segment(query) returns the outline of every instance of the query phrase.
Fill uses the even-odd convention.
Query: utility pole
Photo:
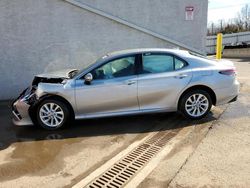
[[[212,21],[211,28],[211,33],[213,36],[214,32],[214,23]]]
[[[249,24],[249,7],[247,3],[246,8],[246,20],[245,18],[246,26],[246,32],[248,30]]]
[[[220,32],[222,32],[223,28],[223,20],[220,20]]]

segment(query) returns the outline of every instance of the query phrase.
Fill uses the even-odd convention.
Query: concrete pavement
[[[125,149],[133,143],[142,139],[146,136],[159,131],[170,130],[192,126],[194,122],[187,120],[177,113],[173,113],[149,115],[111,118],[102,119],[88,120],[73,122],[71,126],[67,129],[55,131],[48,131],[31,126],[23,127],[17,127],[12,124],[11,119],[10,102],[3,102],[0,108],[0,170],[0,187],[56,187],[71,186],[87,176],[96,169]],[[210,122],[214,120],[216,115],[212,114],[202,121]]]
[[[250,68],[250,61],[247,59],[234,59],[238,72],[238,78],[241,84],[241,89],[238,101],[234,103],[229,104],[224,112],[219,119],[214,122],[212,127],[204,139],[196,139],[196,137],[200,137],[201,133],[191,135],[171,154],[166,157],[158,166],[140,185],[140,187],[191,187],[249,187],[250,183],[250,78],[249,74]],[[193,146],[198,149],[193,150]]]
[[[190,121],[185,119],[177,113],[173,113],[137,116],[110,118],[72,122],[71,126],[67,129],[55,131],[47,131],[34,127],[15,127],[11,122],[10,102],[0,102],[0,187],[70,187],[82,180],[87,178],[90,174],[108,164],[112,165],[112,159],[119,160],[122,152],[125,156],[128,148],[148,137],[158,133],[174,133],[173,137],[159,153],[131,178],[130,182],[136,182],[137,187],[208,187],[247,187],[250,183],[250,112],[250,79],[249,75],[250,69],[250,60],[235,60],[238,71],[238,76],[241,83],[241,91],[238,102],[213,108],[208,117],[200,121]],[[177,142],[173,145],[174,138]]]

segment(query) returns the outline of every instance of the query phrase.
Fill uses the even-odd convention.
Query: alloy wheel
[[[58,104],[54,103],[45,103],[45,104],[41,106],[39,113],[40,118],[42,122],[43,123],[49,127],[53,127],[51,128],[57,127],[61,125],[64,119],[64,112],[63,110]]]
[[[205,114],[207,111],[209,107],[209,101],[207,97],[205,95],[198,93],[199,94],[194,94],[192,95],[186,100],[185,105],[185,109],[188,114],[193,117],[199,117]]]

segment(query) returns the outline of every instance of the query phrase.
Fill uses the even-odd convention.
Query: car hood
[[[43,83],[47,83],[60,84],[66,79],[72,78],[73,75],[70,73],[74,73],[72,72],[78,70],[76,69],[66,69],[64,70],[56,71],[47,73],[39,74],[35,76],[32,82],[32,86],[38,86],[38,84],[42,82]]]
[[[70,78],[69,73],[70,73],[77,70],[78,69],[63,69],[65,70],[61,70],[47,73],[40,74],[36,75],[36,77],[45,78]]]

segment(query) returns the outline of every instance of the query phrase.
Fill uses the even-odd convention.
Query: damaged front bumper
[[[32,103],[32,98],[33,98],[35,94],[33,93],[31,88],[27,88],[27,89],[23,91],[21,95],[13,102],[12,107],[12,112],[14,116],[12,120],[14,124],[20,126],[29,125],[33,125],[33,123],[30,117],[29,110],[30,107]]]

